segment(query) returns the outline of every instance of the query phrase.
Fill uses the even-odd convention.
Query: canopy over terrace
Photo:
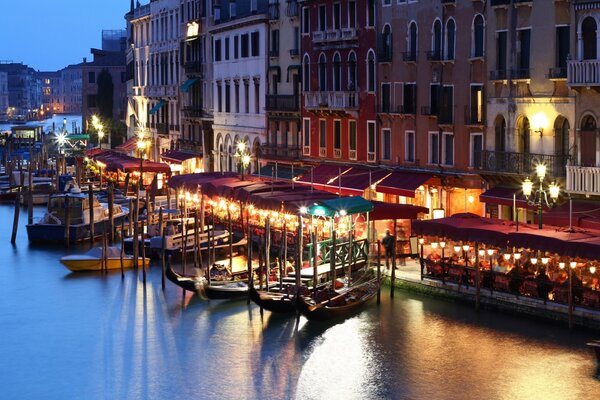
[[[233,172],[208,172],[204,173],[198,173],[181,175],[173,176],[169,181],[169,186],[176,190],[186,189],[191,190],[196,190],[199,185],[202,186],[207,184],[212,181],[222,178],[237,178],[238,174]]]
[[[125,173],[139,171],[140,169],[140,160],[142,163],[143,172],[148,172],[163,173],[168,175],[171,171],[168,165],[161,163],[145,160],[141,160],[138,158],[132,157],[116,152],[110,150],[106,150],[91,157],[97,162],[101,162],[106,165],[103,168],[107,171],[115,172],[120,171]]]
[[[370,221],[382,220],[409,219],[417,219],[419,213],[429,214],[429,208],[407,204],[397,204],[374,201],[372,201],[374,208],[370,215]]]

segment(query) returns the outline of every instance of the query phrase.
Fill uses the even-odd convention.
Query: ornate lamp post
[[[546,167],[543,163],[536,166],[536,173],[539,180],[539,189],[533,189],[534,182],[527,178],[525,180],[522,185],[523,191],[529,205],[538,207],[538,217],[539,223],[538,228],[542,230],[542,213],[544,205],[550,207],[554,206],[559,195],[560,191],[560,187],[554,181],[547,186],[547,188],[544,187],[544,180],[546,173]],[[550,201],[548,198],[549,195]]]
[[[244,180],[244,176],[245,170],[249,165],[251,161],[251,156],[247,151],[247,147],[245,142],[241,141],[237,143],[237,148],[236,155],[239,159],[241,172],[241,179]]]

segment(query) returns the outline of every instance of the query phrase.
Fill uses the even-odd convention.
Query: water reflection
[[[161,287],[161,270],[158,264],[151,265],[145,289],[140,270],[126,270],[124,280],[118,270],[112,273],[72,274],[57,261],[63,254],[86,251],[88,244],[65,249],[60,246],[29,246],[22,225],[15,248],[9,245],[10,226],[0,224],[0,250],[3,261],[0,268],[0,325],[2,329],[0,372],[4,385],[0,385],[0,399],[58,398],[115,399],[263,399],[364,399],[497,398],[501,399],[574,398],[580,399],[597,398],[600,382],[593,377],[597,369],[591,352],[584,344],[596,335],[585,332],[571,333],[563,326],[484,311],[476,314],[471,307],[397,292],[392,302],[386,289],[381,303],[339,324],[323,323],[260,313],[258,308],[243,301],[204,301],[167,282],[165,292]],[[0,207],[0,219],[12,220],[12,207]]]

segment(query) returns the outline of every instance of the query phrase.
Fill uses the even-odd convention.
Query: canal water
[[[399,292],[392,301],[387,287],[380,306],[373,304],[360,314],[337,325],[310,322],[266,314],[261,317],[258,307],[241,302],[203,301],[168,283],[163,292],[159,266],[150,267],[146,289],[142,283],[142,273],[129,270],[122,281],[120,273],[98,274],[73,274],[57,261],[61,255],[85,251],[87,247],[65,249],[60,245],[39,247],[28,245],[24,224],[27,214],[23,212],[15,247],[9,241],[14,208],[0,204],[0,399],[417,399],[599,399],[600,383],[594,376],[597,366],[585,342],[600,335],[587,332],[570,333],[564,326],[486,311],[475,313],[472,307]]]
[[[56,114],[51,117],[43,120],[37,121],[28,121],[26,125],[43,125],[45,133],[52,131],[53,122],[58,130],[62,130],[64,121],[65,118],[67,122],[66,126],[69,133],[73,132],[73,124],[75,124],[80,131],[82,128],[82,118],[81,114],[68,114],[62,115]],[[9,131],[12,126],[22,126],[26,124],[17,125],[10,123],[0,123],[0,132]]]

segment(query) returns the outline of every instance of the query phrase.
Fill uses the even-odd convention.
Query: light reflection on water
[[[475,313],[470,307],[398,293],[392,302],[385,291],[381,307],[374,306],[339,325],[306,322],[267,313],[261,318],[258,308],[243,302],[203,302],[168,283],[163,293],[159,268],[153,265],[144,290],[141,273],[127,271],[123,281],[118,271],[108,274],[71,274],[57,261],[64,253],[85,251],[86,246],[65,250],[61,246],[29,247],[23,225],[20,229],[16,247],[9,245],[10,223],[0,224],[0,325],[2,332],[0,343],[0,399],[60,399],[73,398],[102,399],[427,399],[491,398],[496,399],[593,399],[600,393],[600,383],[593,378],[595,367],[591,352],[583,344],[595,335],[578,332],[571,334],[563,327],[490,312]],[[12,207],[0,206],[0,220],[12,222]]]

